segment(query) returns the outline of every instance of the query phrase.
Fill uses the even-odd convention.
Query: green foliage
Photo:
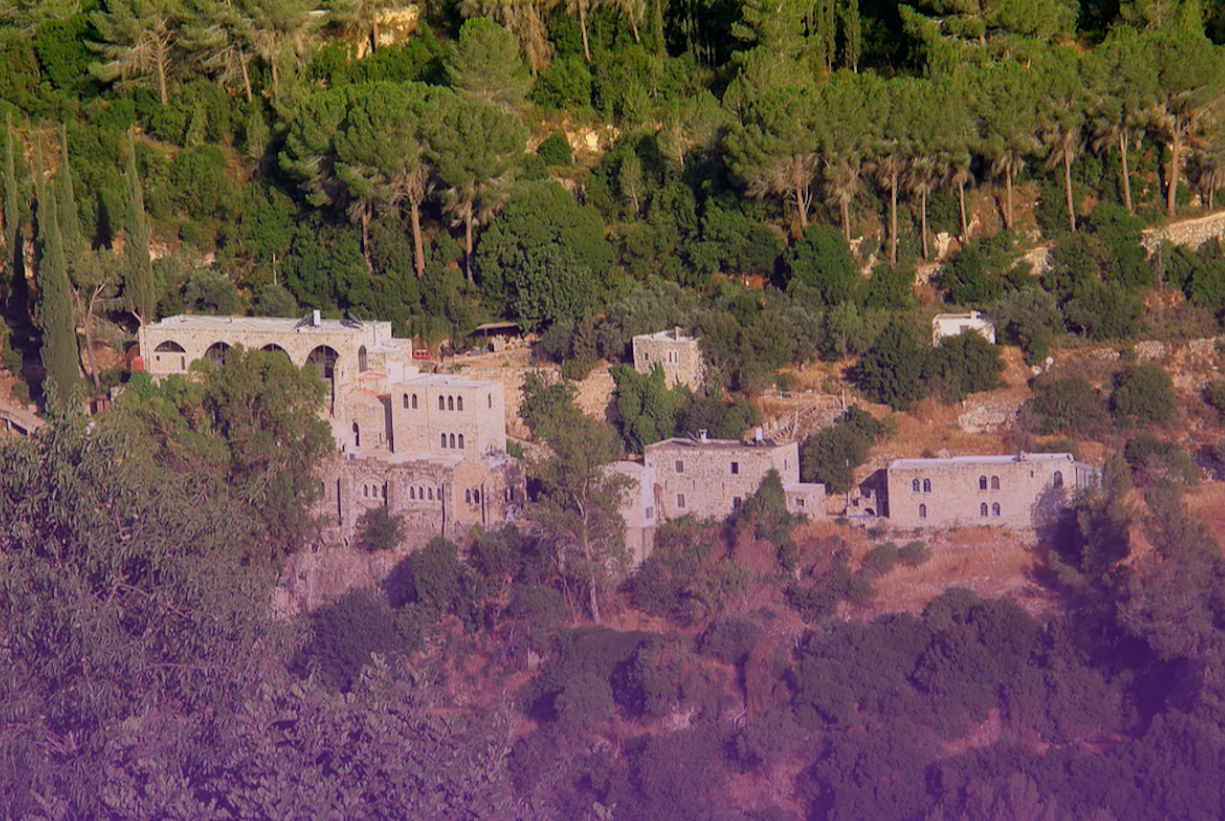
[[[939,283],[947,292],[948,301],[954,304],[970,307],[985,307],[1003,296],[1011,287],[1011,280],[1018,279],[1024,274],[1016,268],[1018,253],[1016,237],[1007,232],[1002,232],[989,238],[972,241],[949,263],[942,268]]]
[[[1155,422],[1166,421],[1173,417],[1176,407],[1172,380],[1168,372],[1154,363],[1128,366],[1116,377],[1114,390],[1111,395],[1111,409],[1117,420],[1124,420],[1142,426]]]
[[[1042,289],[1030,287],[1008,293],[996,303],[993,311],[997,321],[997,328],[1004,339],[1021,347],[1028,365],[1037,365],[1043,362],[1049,354],[1049,342],[1064,332],[1064,323],[1055,298],[1052,294]]]
[[[897,545],[892,542],[886,542],[872,548],[863,558],[863,571],[872,577],[886,574],[892,570],[901,559],[901,554]]]
[[[407,600],[425,606],[435,616],[447,615],[463,604],[466,582],[466,569],[459,559],[456,545],[442,536],[434,537],[423,549],[414,552],[407,558],[411,577]]]
[[[1082,377],[1073,376],[1056,379],[1045,377],[1036,380],[1033,385],[1035,396],[1027,405],[1036,422],[1036,432],[1045,435],[1064,433],[1088,437],[1098,436],[1109,424],[1105,402],[1100,392]]]
[[[403,516],[391,514],[387,505],[381,505],[363,512],[358,518],[356,530],[356,546],[363,551],[372,552],[392,550],[398,547],[403,539],[404,531]]]
[[[1201,471],[1192,458],[1181,448],[1177,442],[1161,440],[1151,434],[1142,433],[1127,442],[1123,450],[1123,458],[1136,474],[1144,474],[1145,478],[1144,484],[1151,484],[1162,479],[1188,485],[1198,484],[1201,477]]]
[[[1001,385],[999,378],[1004,369],[999,347],[988,342],[978,332],[964,331],[957,336],[942,339],[939,346],[932,351],[926,366],[926,372],[931,379],[935,380],[939,390],[949,401],[960,402],[972,393],[993,390]]]
[[[516,36],[488,18],[474,18],[464,22],[460,29],[454,52],[446,61],[451,86],[459,96],[470,103],[495,107],[503,111],[512,112],[522,107],[532,82],[519,56],[519,44]]]
[[[791,272],[791,282],[797,282],[816,290],[827,305],[839,305],[843,303],[862,304],[865,288],[846,239],[837,229],[827,225],[814,224],[806,229],[803,236],[787,253],[786,260]]]
[[[511,313],[525,330],[536,330],[559,321],[578,319],[587,313],[594,304],[599,283],[598,274],[581,262],[578,255],[565,246],[560,245],[526,249],[520,264],[509,271],[504,283],[508,286]]]
[[[861,358],[855,368],[854,378],[859,386],[872,401],[888,404],[895,410],[905,410],[914,402],[927,394],[929,387],[923,380],[929,357],[929,350],[919,346],[915,332],[910,327],[895,321],[883,331],[871,351]]]
[[[577,394],[577,389],[572,383],[564,381],[556,382],[549,382],[541,371],[532,371],[525,376],[522,390],[523,396],[520,406],[520,416],[534,435],[542,435],[548,426],[560,424],[564,425],[576,411],[574,404]]]
[[[716,271],[730,275],[757,274],[772,275],[783,247],[777,234],[765,225],[737,211],[724,210],[712,204],[706,208],[702,221],[702,241],[694,250],[695,263],[712,272]]]
[[[564,56],[552,61],[541,69],[528,96],[531,101],[542,108],[563,111],[582,110],[591,107],[592,79],[590,71],[579,56]]]
[[[761,416],[756,407],[741,395],[735,395],[729,403],[717,385],[706,396],[691,395],[679,410],[676,429],[679,434],[695,434],[705,429],[709,437],[715,439],[740,439],[747,430],[761,423]]]
[[[536,154],[547,166],[568,166],[572,164],[572,152],[568,141],[564,134],[556,132],[547,138],[538,146]]]
[[[685,387],[667,388],[662,366],[657,362],[649,375],[640,374],[630,365],[615,365],[611,371],[615,383],[616,405],[622,424],[622,435],[628,449],[641,454],[646,446],[674,436],[678,428],[678,416],[690,396]]]
[[[194,313],[230,316],[237,314],[242,310],[242,303],[234,284],[222,274],[210,268],[202,268],[195,271],[186,282],[183,296],[186,309]]]
[[[853,406],[831,427],[825,428],[811,435],[804,443],[801,449],[801,470],[804,481],[825,483],[827,493],[844,493],[850,491],[854,480],[854,471],[866,461],[871,447],[886,431],[885,425],[857,406]]]
[[[1144,305],[1139,295],[1128,291],[1117,282],[1103,283],[1097,280],[1091,280],[1076,291],[1064,307],[1065,318],[1070,328],[1094,340],[1117,340],[1132,337],[1139,331],[1144,312]]]
[[[931,557],[931,552],[922,541],[911,541],[901,547],[898,552],[898,557],[901,562],[911,567],[917,567],[927,562]]]
[[[765,640],[766,635],[761,626],[751,619],[741,616],[730,616],[712,623],[702,635],[699,644],[702,652],[713,656],[726,663],[738,666],[744,665],[750,652]]]
[[[302,676],[316,669],[326,683],[341,691],[350,691],[358,682],[363,668],[372,663],[372,654],[406,653],[410,648],[398,631],[394,615],[384,598],[373,589],[356,589],[348,592],[332,603],[316,609],[311,615],[311,638],[294,659],[294,666]]]
[[[861,605],[870,600],[874,592],[869,580],[851,573],[845,548],[833,551],[829,568],[815,578],[811,584],[804,585],[798,584],[789,586],[784,592],[788,605],[794,609],[806,623],[817,624],[827,620],[837,611],[839,603],[845,600],[853,604]]]
[[[253,311],[256,316],[281,317],[296,317],[300,312],[299,308],[291,293],[282,286],[269,284],[261,287],[253,303]]]

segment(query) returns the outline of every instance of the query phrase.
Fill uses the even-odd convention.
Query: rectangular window
[[[734,496],[732,502],[733,500],[733,509],[739,509],[742,503],[742,498],[738,496]]]
[[[684,509],[686,505],[685,502],[685,498],[684,494],[677,494],[677,507],[680,509]]]
[[[645,519],[650,520],[654,518],[654,510],[653,506],[648,506],[645,511]]]
[[[805,507],[805,500],[802,498],[796,498],[796,507],[801,508]]]
[[[739,475],[739,463],[735,461],[730,463],[730,473],[733,475]]]
[[[681,460],[675,460],[675,472],[679,474],[684,474],[684,462]]]

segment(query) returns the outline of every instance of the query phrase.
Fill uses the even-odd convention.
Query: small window
[[[730,463],[730,471],[731,475],[739,475],[739,463],[735,461]]]
[[[433,501],[434,499],[434,493],[433,488],[429,488],[427,489],[428,495],[428,500]]]
[[[465,503],[471,504],[472,500],[472,495],[471,490],[465,489],[464,495],[465,499]]]
[[[418,409],[418,398],[416,394],[413,394],[411,398],[411,409]]]
[[[445,401],[444,397],[440,395],[438,398],[438,407],[440,411],[446,409]]]
[[[452,450],[456,448],[456,437],[453,433],[449,435],[449,446]]]
[[[481,499],[480,498],[480,490],[476,488],[473,492],[473,503],[480,504]]]
[[[457,411],[463,411],[463,401],[462,396],[458,396],[456,401],[456,405]]]
[[[681,460],[675,460],[675,472],[679,474],[684,474],[684,462]]]
[[[409,397],[407,393],[402,396],[402,406],[405,410],[409,408]]]
[[[488,394],[487,397],[487,405],[489,409],[492,409],[492,394]]]
[[[381,497],[385,502],[387,498],[387,486],[384,482],[381,489]]]
[[[368,485],[363,484],[363,497],[368,499],[369,495],[369,489]]]
[[[979,477],[978,482],[978,486],[980,490],[988,490],[988,483],[986,475]]]
[[[980,504],[979,512],[981,517],[987,517],[988,513],[988,506],[985,502]]]
[[[445,433],[441,433],[440,436],[440,448],[447,448],[447,437]]]
[[[1053,475],[1053,486],[1056,488],[1062,488],[1064,485],[1064,481],[1063,476],[1061,471],[1055,471]]]
[[[654,518],[654,510],[653,506],[648,506],[645,510],[645,519],[649,520]]]
[[[734,496],[732,501],[733,503],[733,509],[739,509],[742,504],[742,498],[739,496]]]
[[[992,506],[992,517],[1001,517],[1001,505],[998,503],[994,503]]]
[[[916,493],[920,491],[920,483],[918,479],[912,479],[911,485],[912,487],[912,492],[916,492]]]
[[[920,504],[918,507],[918,517],[921,519],[927,519],[927,509],[925,504]]]
[[[931,492],[932,487],[930,479],[925,478],[922,482],[922,489],[925,494]]]
[[[991,476],[991,490],[1000,490],[1000,480],[998,476]]]
[[[366,372],[368,368],[367,350],[365,346],[361,346],[358,351],[358,366],[359,372]]]
[[[454,397],[448,395],[447,400],[447,409],[452,411],[455,410]]]
[[[684,509],[686,505],[685,502],[685,498],[684,494],[677,494],[677,507],[680,509]]]
[[[465,446],[464,441],[464,435],[459,433],[458,438],[458,449],[464,449]]]
[[[409,490],[409,499],[415,501],[416,499],[415,487],[410,485]]]
[[[354,436],[354,444],[355,448],[360,448],[360,431],[359,424],[355,422],[352,427],[353,432]]]
[[[805,499],[801,498],[797,498],[795,501],[796,503],[796,507],[801,508],[805,508]]]

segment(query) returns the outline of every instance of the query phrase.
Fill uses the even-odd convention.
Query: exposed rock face
[[[1157,362],[1171,374],[1175,388],[1187,391],[1200,391],[1211,381],[1220,377],[1218,362],[1218,340],[1214,338],[1203,338],[1179,342],[1143,341],[1134,345],[1138,363]]]
[[[291,556],[273,593],[272,611],[276,617],[287,619],[311,610],[336,599],[351,589],[382,585],[396,567],[411,551],[407,549],[374,553],[367,553],[348,548],[334,548],[311,552],[299,552]]]

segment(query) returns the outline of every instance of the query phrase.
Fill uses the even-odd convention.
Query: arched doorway
[[[212,362],[214,365],[219,367],[224,364],[225,353],[231,346],[227,343],[219,341],[209,346],[205,353],[205,358]]]
[[[167,340],[158,345],[154,352],[154,363],[165,363],[170,367],[182,371],[186,371],[186,362],[185,349],[179,344],[171,340]]]
[[[306,362],[315,366],[317,375],[323,380],[334,380],[335,367],[339,357],[337,352],[329,346],[321,345],[312,350],[308,356]]]

